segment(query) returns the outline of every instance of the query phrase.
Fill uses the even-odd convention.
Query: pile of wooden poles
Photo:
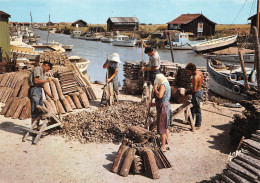
[[[63,54],[57,51],[45,51],[44,53],[40,54],[40,62],[47,61],[55,65],[64,65],[68,63],[69,63],[68,56],[65,54]]]
[[[29,90],[28,80],[29,72],[27,71],[21,71],[19,72],[14,72],[3,74],[0,75],[0,95],[1,101],[2,103],[6,103],[4,107],[1,112],[1,115],[5,115],[7,117],[11,117],[14,119],[24,119],[29,118],[31,114],[30,111],[31,108],[30,103],[28,96],[28,88]]]
[[[4,107],[1,112],[1,115],[4,115],[6,117],[11,117],[14,119],[25,119],[31,117],[31,110],[30,101],[28,97],[29,86],[28,83],[29,71],[20,71],[18,72],[13,72],[4,74],[0,74],[0,102],[6,103]],[[44,96],[43,102],[45,106],[49,109],[55,114],[64,114],[70,112],[74,109],[80,109],[89,107],[89,98],[86,93],[83,89],[87,90],[78,84],[77,80],[81,79],[80,80],[80,85],[87,85],[79,75],[74,83],[76,88],[76,89],[68,92],[64,92],[60,82],[58,78],[54,78],[51,82],[44,84],[44,90],[49,91],[53,98],[49,97],[44,91]],[[91,99],[95,99],[95,95],[90,85],[89,84],[88,89],[92,91]]]
[[[252,133],[259,129],[260,123],[260,100],[245,100],[241,102],[241,105],[245,107],[245,109],[242,113],[242,115],[238,114],[234,115],[234,121],[231,128],[230,133],[233,145],[237,145],[242,137],[243,136],[246,138],[250,138]]]
[[[125,177],[130,173],[136,174],[140,174],[144,173],[148,177],[154,179],[160,179],[159,173],[159,169],[165,168],[169,168],[172,166],[168,160],[159,147],[160,147],[160,139],[153,133],[139,126],[133,126],[129,128],[129,133],[125,136],[130,139],[124,139],[116,155],[112,168],[112,172],[117,173]]]

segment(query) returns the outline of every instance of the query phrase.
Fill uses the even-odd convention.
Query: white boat
[[[56,33],[57,29],[58,28],[52,28],[54,29],[50,30],[50,33]]]
[[[10,48],[11,52],[13,55],[13,57],[23,57],[33,61],[36,61],[40,59],[40,52],[36,52],[34,48],[33,46],[32,48],[32,46],[20,41],[10,41]]]
[[[174,40],[173,42],[172,40],[172,49],[175,50],[192,50],[191,44],[192,45],[198,43],[198,41],[190,41],[189,38],[188,34],[184,33],[175,33]],[[166,49],[170,49],[170,47],[169,42],[165,47]]]
[[[134,47],[136,45],[136,41],[137,41],[135,38],[131,39],[130,40],[128,36],[120,35],[118,35],[117,37],[116,35],[112,43],[114,46],[119,46],[130,47]]]
[[[77,30],[75,31],[73,31],[71,35],[72,38],[79,38],[81,35],[81,31]]]
[[[90,63],[90,60],[87,60],[78,56],[71,56],[68,58],[71,64],[75,64],[82,73],[82,74],[86,75],[87,73],[88,64]]]
[[[238,54],[205,54],[203,55],[207,58],[213,58],[217,60],[229,62],[238,62],[236,63],[240,62],[240,59]],[[244,54],[243,57],[244,63],[254,63],[255,54]]]
[[[74,45],[62,45],[63,48],[67,51],[71,51],[73,49]]]
[[[109,37],[103,37],[99,40],[101,40],[101,42],[106,43],[112,43],[113,42],[113,38]]]
[[[231,45],[237,42],[237,37],[238,35],[236,34],[231,36],[219,38],[218,39],[214,39],[207,41],[192,45],[192,49],[196,52],[208,52],[214,50],[222,49]]]
[[[207,70],[210,76],[209,85],[209,89],[215,93],[225,98],[229,99],[233,101],[240,102],[245,99],[247,98],[246,91],[244,84],[244,79],[243,73],[240,66],[228,65],[223,64],[213,59],[208,59],[207,66]],[[246,68],[246,70],[250,87],[257,87],[256,78],[256,71],[252,68]]]

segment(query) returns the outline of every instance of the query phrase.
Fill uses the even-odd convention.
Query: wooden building
[[[170,22],[166,23],[168,24],[168,30],[176,30],[186,32],[190,32],[194,34],[196,36],[211,36],[215,34],[215,27],[216,23],[212,21],[207,18],[202,14],[183,14],[178,17]]]
[[[0,11],[0,62],[4,61],[3,60],[2,58],[5,58],[10,57],[10,41],[9,24],[9,18],[12,17],[8,14],[2,11]]]
[[[138,30],[139,28],[139,20],[135,17],[109,17],[107,21],[107,31],[131,31]]]
[[[257,27],[257,14],[256,14],[248,18],[248,20],[251,20],[251,27],[250,27],[250,33],[252,33],[252,28],[253,26]],[[259,19],[259,23],[260,23],[260,19]],[[260,24],[259,25],[260,25]],[[260,34],[259,34],[260,35]]]
[[[85,21],[81,20],[78,20],[74,22],[73,21],[72,26],[78,28],[83,27],[87,27],[87,23]]]

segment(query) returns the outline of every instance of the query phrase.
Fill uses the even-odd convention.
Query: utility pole
[[[253,35],[254,39],[252,40],[255,40],[255,54],[254,67],[256,71],[257,83],[258,89],[258,93],[260,96],[260,53],[259,38],[258,39],[259,32],[257,32],[257,28],[255,26],[251,27],[253,28]]]

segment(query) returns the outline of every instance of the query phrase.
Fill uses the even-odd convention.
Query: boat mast
[[[48,41],[50,30],[49,28],[50,24],[50,15],[49,13],[49,17],[48,28],[48,33],[46,43],[46,45],[48,45]]]

